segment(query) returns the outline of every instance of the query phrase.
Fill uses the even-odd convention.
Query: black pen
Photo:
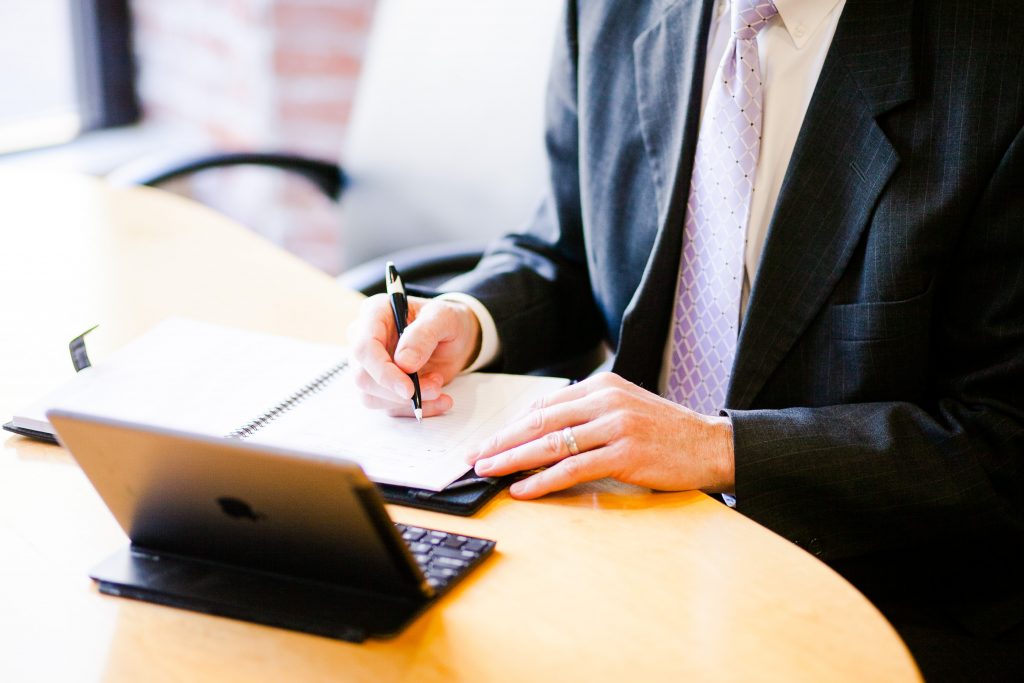
[[[393,262],[387,261],[386,266],[385,280],[387,293],[389,296],[398,334],[402,335],[408,323],[408,304],[402,280]],[[422,422],[422,403],[420,387],[417,372],[409,375],[414,387],[412,402],[414,414],[418,422]]]

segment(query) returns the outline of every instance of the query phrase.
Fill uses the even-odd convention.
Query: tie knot
[[[757,34],[778,12],[773,0],[733,0],[732,25],[733,32],[738,40],[752,40]]]

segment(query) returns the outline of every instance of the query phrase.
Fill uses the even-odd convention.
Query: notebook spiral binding
[[[228,434],[226,438],[243,439],[253,434],[266,425],[290,410],[311,395],[320,391],[348,366],[348,361],[344,360],[331,368],[255,419]]]

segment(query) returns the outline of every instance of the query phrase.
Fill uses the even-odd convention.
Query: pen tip
[[[421,423],[423,418],[423,413],[422,409],[418,408],[416,408],[415,410],[414,408],[414,413],[417,420],[417,421]]]

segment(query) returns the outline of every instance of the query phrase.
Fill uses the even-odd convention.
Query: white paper
[[[53,408],[222,438],[260,417],[346,359],[347,349],[182,319],[168,319],[99,364],[80,372],[74,379],[23,413],[23,427],[28,419],[43,420],[43,408]],[[469,470],[464,459],[467,451],[522,412],[534,400],[567,383],[565,379],[477,373],[459,377],[444,390],[455,398],[451,412],[416,423],[415,418],[397,418],[363,407],[349,368],[244,440],[296,451],[343,458],[359,463],[373,481],[439,491]],[[34,421],[35,428],[48,426]]]
[[[103,361],[84,371],[42,401],[43,405],[129,421],[204,434],[222,436],[250,421],[345,357],[345,349],[182,319],[166,320]]]
[[[397,418],[364,407],[350,376],[341,376],[325,388],[246,439],[251,442],[348,459],[360,464],[370,479],[380,483],[403,485],[437,491],[443,489],[469,470],[465,457],[469,450],[527,409],[534,400],[566,384],[565,379],[525,376],[476,373],[458,377],[443,390],[454,398],[454,407],[444,415],[425,418],[421,424],[413,418]]]

